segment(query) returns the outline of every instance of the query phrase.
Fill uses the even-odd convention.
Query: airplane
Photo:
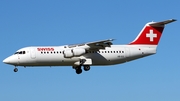
[[[99,41],[83,43],[83,44],[66,45],[60,46],[34,46],[22,48],[18,50],[12,55],[3,60],[3,64],[4,63],[16,66],[15,67],[13,72],[18,72],[17,66],[31,67],[38,66],[71,66],[75,70],[77,74],[81,74],[82,72],[82,66],[85,72],[90,70],[90,66],[102,66],[119,64],[128,62],[137,59],[156,54],[157,47],[165,26],[167,24],[176,21],[175,19],[170,19],[165,21],[157,22],[150,22],[145,24],[145,25],[138,35],[135,39],[135,40],[129,43],[130,44],[120,45],[113,45],[112,41],[115,39],[99,40],[101,41]]]

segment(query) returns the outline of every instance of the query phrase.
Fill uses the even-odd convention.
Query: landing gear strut
[[[14,70],[14,72],[17,72],[18,70],[19,69],[15,67]]]

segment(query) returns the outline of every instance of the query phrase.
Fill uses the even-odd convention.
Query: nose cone
[[[3,63],[9,64],[10,63],[9,58],[7,58],[3,60]]]
[[[7,58],[3,60],[3,63],[14,65],[18,64],[17,56],[13,55],[9,57],[7,57]]]

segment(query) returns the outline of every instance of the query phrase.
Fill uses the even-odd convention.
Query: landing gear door
[[[31,48],[30,51],[30,55],[33,60],[34,58],[35,60],[36,56],[35,48]]]

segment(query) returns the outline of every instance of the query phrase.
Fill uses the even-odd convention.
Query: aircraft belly
[[[96,53],[92,54],[88,54],[84,56],[87,58],[91,58],[92,60],[92,65],[111,65],[120,63],[124,63],[125,62],[125,58],[124,60],[125,57],[119,57],[119,55],[117,54],[101,54]]]

